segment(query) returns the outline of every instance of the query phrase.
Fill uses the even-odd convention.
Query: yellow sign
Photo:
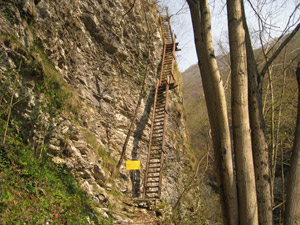
[[[140,170],[140,161],[126,161],[126,169],[129,170]]]

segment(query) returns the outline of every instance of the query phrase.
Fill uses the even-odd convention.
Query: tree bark
[[[227,3],[228,25],[229,31],[230,51],[232,78],[232,115],[233,127],[234,149],[236,159],[237,179],[238,188],[239,208],[240,224],[247,225],[258,224],[258,214],[256,188],[251,142],[248,105],[248,93],[247,70],[247,65],[245,32],[242,19],[242,0],[228,0]]]
[[[228,207],[226,212],[229,219],[230,224],[238,224],[238,206],[236,184],[234,174],[232,154],[231,145],[231,141],[228,117],[227,114],[227,107],[225,93],[222,80],[219,71],[216,59],[214,52],[213,41],[212,43],[211,25],[210,12],[207,0],[201,0],[200,3],[201,23],[201,27],[203,39],[205,57],[207,58],[209,76],[212,83],[214,92],[214,97],[216,102],[217,120],[218,118],[220,137],[220,149],[217,151],[221,161],[222,170],[220,176],[222,176],[222,182],[224,186],[225,201],[226,201]]]
[[[284,221],[284,225],[294,225],[300,223],[300,205],[299,201],[300,197],[300,63],[299,61],[296,73],[298,85],[298,106],[297,119],[293,149],[291,160],[291,164],[288,181],[288,185],[286,203],[286,209]]]
[[[243,10],[243,20],[245,31],[246,43],[247,63],[248,79],[249,85],[248,89],[249,97],[249,110],[250,120],[252,148],[255,172],[256,185],[258,208],[259,224],[264,225],[273,225],[272,208],[272,201],[270,179],[269,159],[268,154],[268,148],[264,132],[264,125],[262,111],[262,91],[260,87],[262,86],[262,80],[259,80],[259,76],[256,64],[256,62],[252,46],[248,28],[245,15],[244,6],[242,4]]]
[[[212,133],[213,144],[218,181],[221,202],[224,224],[238,224],[238,216],[237,197],[235,180],[233,171],[231,147],[230,138],[230,134],[227,115],[227,110],[224,91],[217,65],[216,60],[214,56],[210,30],[210,18],[207,1],[201,1],[187,0],[190,8],[194,32],[195,42],[203,86],[206,102],[209,117]],[[200,3],[202,11],[200,16]]]

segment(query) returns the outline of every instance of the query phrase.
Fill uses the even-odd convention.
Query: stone
[[[63,159],[58,157],[53,157],[52,160],[54,163],[59,164],[65,164],[66,162],[67,161]]]
[[[108,214],[107,213],[108,209],[103,210],[105,209],[103,208],[96,208],[99,213],[105,218],[109,218]]]
[[[111,191],[112,189],[112,184],[111,183],[107,183],[105,187],[106,187],[106,190]]]
[[[104,93],[102,99],[108,103],[112,103],[113,101],[113,97],[112,96],[105,93],[105,95]]]
[[[105,181],[106,177],[106,175],[104,171],[100,166],[101,165],[94,165],[93,172],[93,176],[94,176],[96,180]]]
[[[56,146],[52,144],[49,144],[48,147],[48,151],[47,152],[53,155],[55,155],[59,154],[61,150],[60,147]]]
[[[117,52],[119,48],[120,49],[122,47],[120,43],[116,40],[103,40],[102,44],[104,47],[104,48],[108,53],[113,54]]]

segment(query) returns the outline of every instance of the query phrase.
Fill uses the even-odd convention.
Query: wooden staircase
[[[165,151],[165,139],[167,123],[167,111],[169,90],[175,88],[173,72],[175,60],[175,51],[178,50],[176,41],[171,29],[169,15],[160,18],[161,22],[161,28],[163,40],[163,56],[161,70],[159,78],[157,81],[154,102],[152,120],[148,153],[145,176],[143,198],[146,199],[159,199],[161,194],[164,155]]]

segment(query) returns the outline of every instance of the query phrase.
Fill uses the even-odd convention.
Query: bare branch
[[[275,28],[279,28],[279,27],[269,24],[262,18],[255,8],[250,0],[247,0],[247,1],[250,5],[250,6],[254,12],[257,17],[258,17],[262,24],[269,26],[271,29],[271,27]]]
[[[137,0],[134,0],[134,1],[132,5],[128,11],[124,14],[122,15],[123,19],[127,14],[129,14],[132,9],[134,8],[136,1]]]
[[[275,52],[266,63],[265,65],[261,71],[260,75],[261,75],[263,78],[268,68],[277,57],[283,49],[295,35],[300,28],[300,22],[295,28],[289,35],[281,44]]]

